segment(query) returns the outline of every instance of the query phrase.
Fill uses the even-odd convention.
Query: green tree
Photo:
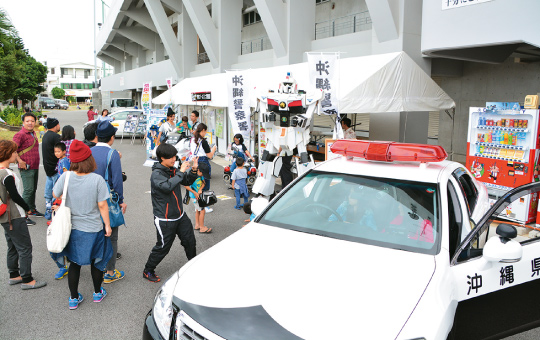
[[[0,46],[3,47],[11,44],[11,40],[16,37],[18,37],[18,32],[12,24],[10,19],[8,15],[4,9],[0,8]]]
[[[47,77],[47,67],[41,63],[36,61],[32,56],[26,54],[26,58],[23,60],[24,70],[24,76],[19,85],[15,90],[13,95],[14,99],[20,99],[24,103],[34,100],[37,94],[43,92],[44,88],[41,84],[45,82]]]
[[[24,66],[23,61],[27,55],[22,40],[18,35],[18,33],[12,24],[6,12],[0,8],[0,101],[2,101],[13,98],[15,89],[20,85],[21,80],[24,76]]]
[[[54,87],[51,92],[52,96],[56,99],[62,99],[65,95],[65,91],[62,89],[58,87]]]

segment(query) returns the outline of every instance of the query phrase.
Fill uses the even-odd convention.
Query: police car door
[[[458,303],[451,335],[456,339],[479,339],[495,335],[504,336],[516,333],[540,325],[534,323],[540,321],[540,312],[537,307],[540,303],[540,285],[540,237],[529,238],[526,234],[510,240],[508,238],[502,241],[496,231],[498,223],[494,222],[507,205],[529,194],[537,195],[540,190],[540,183],[532,183],[512,190],[495,203],[488,212],[479,221],[478,225],[470,224],[474,227],[461,243],[451,261],[451,269],[453,274]],[[506,246],[514,245],[514,250],[505,253]],[[503,245],[494,254],[492,245]],[[489,255],[501,255],[496,261]],[[487,243],[491,249],[485,251]]]

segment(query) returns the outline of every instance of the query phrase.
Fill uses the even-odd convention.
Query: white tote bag
[[[51,224],[47,227],[47,247],[50,253],[59,253],[63,251],[69,240],[72,225],[71,222],[71,209],[65,205],[67,194],[67,188],[71,172],[67,171],[63,191],[61,205],[53,215]]]

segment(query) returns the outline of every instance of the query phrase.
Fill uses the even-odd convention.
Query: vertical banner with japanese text
[[[229,113],[232,129],[234,134],[241,133],[245,138],[249,138],[250,134],[250,101],[246,73],[241,71],[227,71],[228,94],[229,100]]]
[[[152,92],[151,87],[151,82],[149,82],[143,84],[143,88],[141,100],[141,106],[143,110],[147,110],[151,109]]]
[[[321,113],[328,115],[336,114],[334,134],[334,139],[343,138],[343,133],[340,122],[338,101],[339,79],[339,72],[338,65],[339,53],[308,53],[308,66],[311,85],[324,91],[324,95],[319,105]]]
[[[338,60],[339,54],[335,53],[308,53],[308,65],[311,85],[318,89],[322,89],[324,92],[324,96],[321,102],[322,113],[327,115],[339,113],[338,104],[338,95],[339,79]]]

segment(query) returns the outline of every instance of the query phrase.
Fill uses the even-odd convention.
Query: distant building
[[[92,97],[92,90],[95,86],[94,65],[81,62],[54,65],[48,65],[48,72],[47,76],[46,89],[43,95],[52,97],[51,90],[56,87],[62,88],[66,93],[66,97],[69,96],[75,97],[77,102],[83,102]],[[98,82],[101,78],[102,72],[101,66],[97,68]]]

